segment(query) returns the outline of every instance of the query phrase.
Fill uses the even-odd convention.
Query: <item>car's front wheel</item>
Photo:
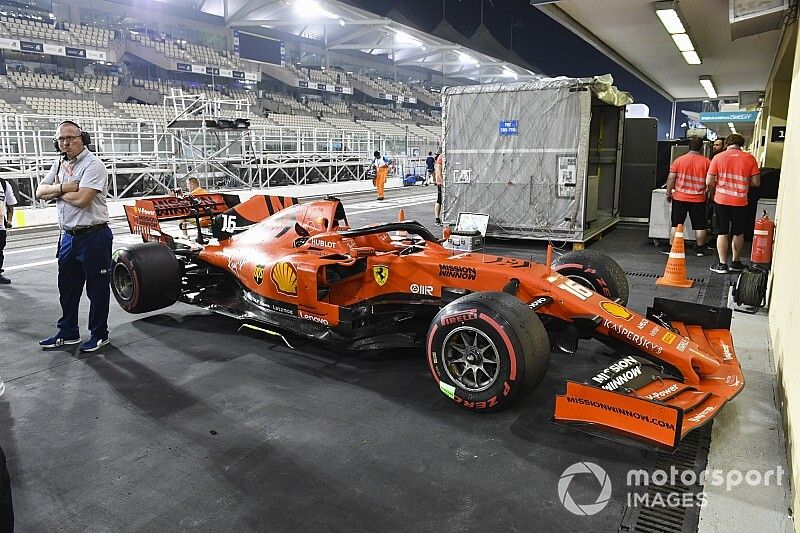
[[[549,361],[549,340],[541,321],[531,308],[512,295],[500,292],[478,292],[457,299],[440,310],[429,328],[427,339],[427,353],[430,369],[442,392],[465,408],[486,412],[500,410],[519,400],[532,391],[545,375]]]

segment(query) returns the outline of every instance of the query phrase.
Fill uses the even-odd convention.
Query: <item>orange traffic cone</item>
[[[685,249],[683,233],[683,225],[679,224],[676,229],[675,235],[663,277],[657,279],[656,285],[684,288],[689,288],[693,286],[693,281],[687,278],[687,271],[685,255]]]
[[[408,238],[408,232],[404,230],[399,230],[394,233],[393,239],[402,240]],[[404,222],[405,218],[404,209],[399,210],[397,222]]]

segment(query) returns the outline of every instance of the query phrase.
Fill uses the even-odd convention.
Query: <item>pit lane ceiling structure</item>
[[[652,0],[567,0],[551,1],[531,0],[515,9],[539,9],[622,66],[668,100],[689,101],[707,99],[706,95],[699,83],[699,76],[712,76],[719,96],[736,97],[740,91],[763,91],[775,56],[780,35],[779,29],[732,40],[728,0],[684,0],[679,6],[693,41],[702,59],[701,65],[687,65],[655,14]],[[449,77],[467,79],[477,83],[531,79],[541,73],[536,57],[523,58],[499,43],[486,31],[484,42],[494,40],[496,45],[489,54],[465,49],[468,45],[455,30],[449,33],[437,26],[436,35],[453,35],[450,39],[434,36],[420,28],[411,17],[402,17],[402,10],[392,9],[387,17],[337,0],[202,0],[202,12],[224,18],[227,25],[241,29],[267,27],[296,35],[322,38],[332,52],[352,50],[391,57],[397,66],[428,68]],[[593,75],[599,72],[576,73],[568,64],[575,61],[569,53],[557,54],[564,63],[564,72],[573,75]],[[456,3],[460,9],[475,11],[488,7],[485,0],[476,4]],[[439,16],[439,3],[434,1],[425,4]],[[547,47],[537,53],[553,55],[553,49]],[[454,12],[452,2],[444,2],[450,12]],[[561,72],[547,72],[555,76]]]
[[[249,28],[270,28],[302,37],[308,37],[323,41],[325,49],[332,51],[357,51],[390,58],[396,67],[418,67],[432,70],[446,77],[481,83],[523,81],[543,77],[518,56],[511,54],[512,61],[505,61],[491,55],[477,51],[394,20],[336,0],[203,0],[200,10],[208,14],[223,17],[226,25],[245,31]],[[504,53],[509,54],[503,47],[499,47]]]
[[[712,76],[718,94],[723,97],[738,97],[739,91],[764,91],[776,56],[781,30],[777,29],[733,40],[729,18],[729,0],[687,0],[677,3],[702,62],[698,65],[688,65],[656,15],[653,0],[561,0],[553,3],[530,0],[532,4],[622,65],[669,99],[680,100],[700,100],[708,98],[699,81],[699,76]]]

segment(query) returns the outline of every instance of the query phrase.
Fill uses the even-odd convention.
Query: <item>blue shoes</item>
[[[40,341],[39,344],[42,348],[56,348],[64,346],[79,344],[81,341],[80,337],[70,338],[64,337],[60,331],[59,333],[52,337]],[[79,350],[84,353],[97,351],[99,349],[103,346],[109,343],[108,337],[99,337],[93,336],[88,340],[80,345]]]
[[[39,341],[39,345],[43,348],[55,348],[68,345],[72,345],[80,343],[81,340],[80,337],[70,338],[63,337],[61,331],[57,334],[49,338]]]
[[[93,336],[79,347],[80,351],[85,353],[97,351],[99,349],[103,346],[109,343],[108,337],[97,337]]]

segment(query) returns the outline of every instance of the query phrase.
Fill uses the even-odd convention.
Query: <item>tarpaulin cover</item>
[[[585,199],[589,178],[587,174],[592,106],[592,95],[613,106],[623,106],[632,101],[629,95],[614,88],[610,75],[596,78],[554,78],[525,82],[449,87],[443,92],[443,118],[445,166],[445,181],[443,207],[445,221],[456,221],[459,212],[477,212],[490,214],[489,235],[510,235],[541,239],[580,240],[584,229]]]

